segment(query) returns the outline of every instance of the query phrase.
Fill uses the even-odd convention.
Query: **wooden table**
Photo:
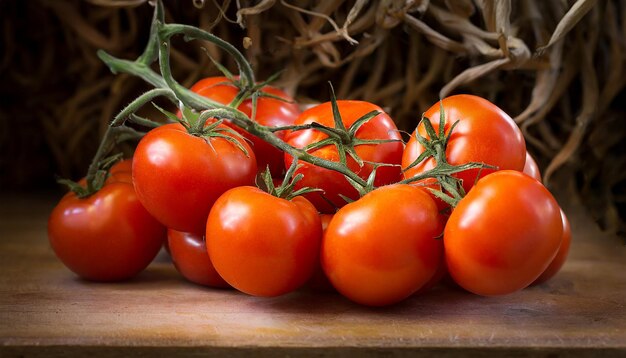
[[[614,356],[626,357],[626,250],[622,240],[600,233],[577,205],[568,210],[574,233],[570,258],[559,275],[549,282],[508,296],[493,298],[480,297],[449,287],[442,287],[389,308],[375,309],[358,306],[335,294],[322,294],[303,291],[273,299],[256,298],[228,290],[212,290],[185,282],[163,255],[131,283],[97,284],[79,280],[56,259],[47,242],[46,218],[56,198],[50,196],[5,194],[0,200],[0,357],[27,356],[116,356],[120,355],[163,356],[189,355],[240,356],[252,354],[256,356],[406,356],[434,355],[515,356],[564,354]]]

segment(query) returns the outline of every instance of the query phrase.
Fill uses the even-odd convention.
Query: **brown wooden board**
[[[40,199],[32,195],[5,195],[0,198],[0,357],[25,356],[115,356],[132,354],[142,356],[206,355],[221,356],[400,356],[432,355],[513,356],[541,355],[626,356],[626,248],[620,239],[600,233],[578,205],[567,210],[573,229],[572,252],[562,271],[552,281],[507,296],[491,298],[476,296],[455,288],[442,286],[391,307],[376,309],[359,306],[335,294],[323,294],[304,290],[278,298],[256,298],[230,290],[212,290],[186,282],[178,274],[165,255],[161,255],[139,276],[130,282],[107,284],[91,283],[77,278],[57,260],[48,243],[46,234],[47,216],[54,203],[49,196]]]

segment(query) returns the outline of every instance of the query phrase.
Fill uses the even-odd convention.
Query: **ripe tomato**
[[[247,151],[247,155],[234,144],[223,138],[213,137],[206,139],[189,134],[182,125],[177,123],[162,126],[150,131],[140,140],[134,154],[132,172],[133,180],[138,197],[149,212],[167,227],[179,231],[202,234],[212,205],[219,196],[230,188],[254,183],[257,169],[254,152],[244,140],[238,140]]]
[[[204,236],[190,233],[186,233],[168,229],[168,244],[173,263],[180,274],[188,280],[197,284],[207,286],[221,288],[230,287],[219,275],[215,269],[208,255],[204,238]]]
[[[527,152],[526,153],[526,159],[524,167],[522,171],[524,173],[531,177],[532,177],[536,179],[541,182],[542,180],[541,174],[538,166],[536,162],[532,156]]]
[[[558,251],[556,255],[549,265],[544,271],[532,284],[539,284],[547,281],[557,274],[565,262],[568,255],[571,242],[571,236],[572,236],[570,223],[565,214],[561,209],[561,214],[563,229],[562,237],[560,246]]]
[[[311,276],[318,263],[322,230],[319,216],[313,205],[303,197],[296,197],[291,200],[277,198],[255,187],[245,186],[229,190],[218,199],[211,210],[206,226],[206,238],[208,252],[216,270],[231,286],[250,295],[271,297],[280,295],[293,291],[305,283]]]
[[[255,121],[262,125],[270,127],[278,127],[292,125],[300,113],[298,105],[293,103],[293,99],[284,92],[274,87],[268,86],[262,88],[262,92],[285,99],[284,101],[268,97],[258,97]],[[232,127],[238,131],[251,141],[251,145],[256,155],[258,171],[264,172],[268,165],[273,176],[281,176],[285,169],[283,162],[283,152],[261,139],[242,130],[236,126]],[[199,81],[192,86],[191,90],[201,95],[223,104],[228,104],[236,97],[238,90],[227,77],[209,77]],[[247,99],[237,108],[250,117],[252,113],[252,99]],[[275,133],[280,139],[284,139],[285,132],[281,131]]]
[[[109,171],[109,178],[106,180],[110,182],[113,181],[123,181],[132,184],[132,159],[126,159],[121,161],[120,161],[112,166]]]
[[[378,167],[375,185],[380,186],[397,182],[401,176],[401,170],[399,166],[401,160],[403,147],[400,135],[392,119],[377,106],[368,102],[347,100],[337,101],[343,123],[348,128],[358,119],[369,112],[376,110],[382,112],[364,124],[360,128],[356,133],[356,138],[368,140],[397,140],[397,142],[390,142],[377,144],[361,145],[355,147],[356,152],[361,159],[367,162],[374,162],[398,165]],[[304,174],[304,178],[297,183],[296,188],[309,187],[319,188],[324,191],[323,195],[327,200],[318,192],[305,195],[316,207],[321,213],[332,213],[346,203],[339,193],[355,200],[359,197],[358,193],[350,184],[341,173],[331,170],[322,168],[306,162],[300,161],[301,167],[295,172]],[[308,109],[299,116],[295,124],[300,125],[316,122],[329,127],[334,127],[331,103],[327,102]],[[303,148],[310,144],[327,139],[327,135],[316,129],[309,129],[290,132],[285,138],[288,144],[297,148]],[[308,151],[314,156],[337,162],[341,161],[335,145],[327,145],[320,148]],[[362,178],[367,179],[373,168],[371,164],[365,163],[363,167],[359,167],[358,163],[348,155],[347,160],[348,167]],[[285,153],[285,165],[289,166],[294,159],[289,155]]]
[[[112,174],[120,172],[132,172],[132,159],[123,159],[112,166],[109,171]]]
[[[459,121],[451,136],[446,149],[446,157],[448,162],[453,165],[458,165],[470,162],[480,162],[495,166],[501,170],[508,169],[521,171],[524,167],[526,151],[524,138],[520,130],[512,119],[499,108],[490,102],[480,97],[471,95],[455,95],[441,100],[445,113],[445,132],[449,133],[451,127],[455,122]],[[415,138],[415,131],[405,148],[402,159],[402,169],[407,168],[425,149]],[[463,186],[466,192],[472,187],[477,179],[494,171],[490,169],[470,169],[454,175],[463,180]],[[435,164],[434,158],[429,158],[404,172],[405,178],[409,178],[433,168]],[[430,119],[436,132],[439,131],[440,104],[436,103],[424,113],[425,117]],[[422,122],[415,130],[421,135],[429,140],[429,137]]]
[[[73,272],[86,279],[96,281],[117,281],[131,278],[143,270],[154,259],[165,239],[166,229],[144,209],[137,197],[131,183],[109,178],[104,186],[97,192],[86,198],[79,198],[72,192],[65,195],[51,212],[48,223],[48,238],[57,257]]]
[[[511,293],[524,288],[533,282],[548,266],[555,256],[560,246],[563,227],[558,204],[550,193],[541,183],[530,177],[517,171],[505,170],[490,174],[479,181],[476,185],[459,203],[453,211],[446,225],[444,234],[445,257],[449,273],[456,283],[470,292],[482,295],[501,295]]]
[[[442,240],[436,238],[442,231],[436,205],[430,196],[421,189],[408,185],[396,184],[379,188],[367,194],[360,199],[341,208],[332,219],[323,238],[321,256],[322,266],[329,280],[340,293],[358,303],[371,306],[382,306],[399,302],[417,291],[433,277],[441,261],[443,247]]]

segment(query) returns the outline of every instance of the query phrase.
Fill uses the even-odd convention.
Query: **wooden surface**
[[[215,356],[323,356],[396,356],[437,355],[508,356],[543,355],[626,356],[626,251],[622,241],[599,233],[577,205],[568,211],[574,231],[571,256],[560,274],[548,283],[507,296],[494,298],[478,297],[453,288],[442,287],[389,308],[373,309],[358,306],[334,294],[322,294],[303,291],[273,299],[256,298],[228,290],[211,290],[185,282],[163,255],[131,283],[97,284],[80,280],[62,266],[49,247],[46,235],[46,220],[56,198],[41,199],[32,195],[0,195],[0,357],[25,356],[112,356],[132,354],[142,356],[204,355],[211,353]]]

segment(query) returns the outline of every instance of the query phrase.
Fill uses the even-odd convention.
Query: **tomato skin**
[[[218,288],[225,288],[230,286],[218,274],[209,258],[206,247],[204,236],[191,233],[186,233],[168,229],[167,235],[168,237],[168,245],[173,262],[178,272],[189,281],[201,285]]]
[[[257,103],[257,109],[254,120],[259,124],[270,127],[276,127],[292,125],[300,113],[300,109],[290,96],[281,90],[271,86],[265,86],[261,92],[285,99],[285,101],[267,97],[259,97]],[[232,127],[251,141],[251,145],[256,155],[257,167],[260,172],[264,172],[268,165],[273,176],[281,176],[285,169],[283,161],[283,152],[261,139],[233,125]],[[225,77],[208,77],[199,81],[192,86],[190,90],[220,103],[228,104],[236,97],[238,90],[235,86],[230,85],[231,81]],[[247,99],[237,108],[250,117],[252,116],[252,99]],[[284,139],[285,131],[274,132],[280,139]]]
[[[469,193],[459,203],[453,211],[446,225],[444,233],[444,241],[446,264],[449,272],[454,281],[466,290],[481,295],[487,296],[508,294],[527,287],[543,272],[555,256],[560,246],[562,234],[562,225],[559,206],[548,190],[536,180],[517,171],[505,170],[490,174],[479,181]]]
[[[165,239],[166,229],[144,209],[137,197],[131,183],[120,181],[106,183],[98,192],[86,198],[80,199],[72,192],[65,195],[51,212],[48,223],[48,237],[53,250],[57,256],[68,268],[79,276],[88,280],[108,282],[129,279],[145,269],[157,254]]]
[[[553,277],[559,272],[566,260],[568,255],[571,242],[571,236],[572,236],[570,223],[565,214],[561,209],[561,215],[563,228],[563,232],[560,246],[558,251],[556,255],[549,265],[544,271],[532,284],[540,284],[545,282],[549,280]]]
[[[121,172],[132,172],[132,159],[124,159],[120,161],[119,161],[112,166],[109,171],[111,175],[112,174],[113,174]]]
[[[217,272],[233,287],[245,293],[256,296],[273,297],[288,293],[302,286],[312,275],[318,263],[322,230],[319,215],[313,205],[303,197],[297,197],[291,200],[280,199],[262,191],[255,187],[245,186],[232,189],[223,194],[216,202],[211,211],[206,224],[207,250]]]
[[[502,110],[487,100],[477,96],[461,94],[448,97],[442,100],[443,105],[446,116],[445,132],[448,133],[454,122],[459,121],[452,134],[446,150],[446,158],[451,165],[458,165],[470,162],[481,162],[498,167],[501,170],[509,169],[522,171],[525,163],[526,150],[524,138],[520,130],[512,119]],[[424,151],[424,147],[415,139],[415,132],[413,132],[410,139],[405,148],[402,159],[402,169],[406,168]],[[494,171],[490,169],[470,169],[454,175],[463,180],[463,187],[467,193],[474,184],[476,180]],[[405,178],[409,178],[433,168],[435,164],[434,158],[430,158],[403,173]],[[437,133],[439,129],[440,104],[436,103],[424,113],[425,117],[430,119]],[[420,123],[416,129],[423,137],[428,138],[424,125]]]
[[[332,219],[323,238],[321,255],[323,269],[333,286],[343,295],[355,302],[370,306],[384,306],[399,302],[417,291],[433,277],[440,263],[443,246],[442,240],[436,238],[441,232],[436,205],[430,196],[422,190],[409,185],[395,184],[379,188],[367,194],[360,199],[341,208]]]
[[[525,174],[529,176],[534,178],[542,183],[542,179],[539,167],[534,159],[530,154],[531,153],[526,152],[526,159],[524,167],[522,171]]]
[[[356,133],[356,137],[362,139],[381,139],[398,141],[371,145],[361,145],[354,147],[357,153],[364,161],[394,164],[396,166],[382,166],[377,169],[375,185],[380,186],[397,182],[401,177],[401,169],[399,165],[401,161],[403,146],[400,135],[394,122],[380,107],[368,102],[348,100],[337,100],[343,123],[347,128],[362,116],[371,111],[376,110],[382,112],[364,124]],[[302,167],[296,171],[303,174],[304,178],[296,184],[296,188],[311,187],[323,189],[324,195],[332,204],[328,203],[318,192],[305,195],[316,207],[321,213],[334,213],[336,209],[347,203],[338,194],[342,194],[354,200],[358,199],[358,194],[341,173],[316,166],[307,162],[299,161]],[[317,122],[329,127],[334,127],[331,103],[327,102],[305,110],[297,119],[295,125],[301,125]],[[325,139],[327,135],[315,129],[309,129],[287,133],[285,139],[288,144],[297,148],[302,148]],[[334,145],[329,145],[308,152],[314,156],[332,161],[339,162],[339,155],[337,149]],[[348,167],[362,178],[367,179],[373,168],[371,164],[365,164],[362,168],[348,155],[347,160]],[[285,153],[285,167],[291,166],[293,159],[289,154]]]
[[[256,162],[254,152],[244,140],[238,141],[248,150],[248,156],[230,141],[220,138],[210,138],[211,146],[202,138],[189,134],[182,125],[177,123],[162,126],[152,130],[144,136],[138,144],[133,159],[132,175],[137,194],[142,203],[150,213],[167,227],[179,231],[202,234],[212,205],[221,194],[234,187],[253,184],[256,176]]]

